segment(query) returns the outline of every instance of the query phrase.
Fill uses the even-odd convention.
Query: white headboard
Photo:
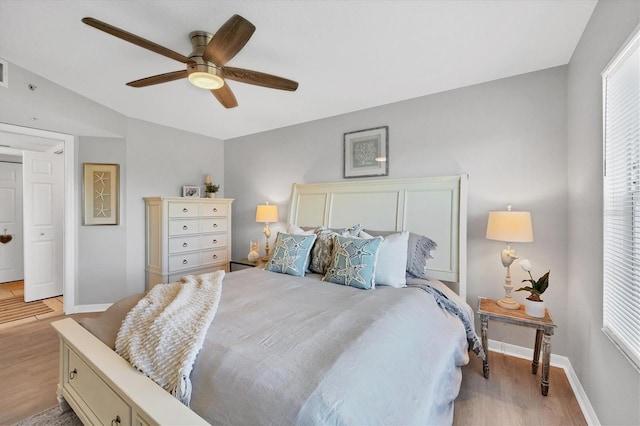
[[[304,184],[293,184],[289,216],[289,223],[301,226],[325,226],[333,228],[349,227],[360,222],[364,229],[384,231],[408,231],[427,236],[436,242],[438,247],[428,265],[429,276],[449,283],[462,298],[466,301],[466,254],[467,174],[455,176],[433,177],[420,178],[345,181],[330,183]]]

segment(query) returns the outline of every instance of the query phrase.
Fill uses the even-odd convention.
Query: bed
[[[288,223],[304,229],[322,226],[333,229],[348,228],[355,223],[365,224],[366,230],[409,231],[432,238],[439,245],[426,270],[428,278],[407,278],[407,288],[377,285],[372,291],[323,281],[323,274],[306,273],[303,277],[256,268],[247,269],[225,275],[219,305],[190,375],[193,389],[189,409],[135,369],[113,351],[120,322],[144,295],[133,295],[113,305],[101,317],[84,320],[84,328],[68,318],[55,324],[61,338],[61,370],[58,394],[62,406],[68,403],[86,424],[152,424],[451,424],[453,417],[453,403],[460,389],[461,367],[469,361],[469,337],[473,332],[473,312],[465,301],[466,175],[448,177],[353,181],[324,184],[293,185]],[[443,303],[432,292],[442,294],[447,303],[457,305],[458,317],[442,307]],[[78,385],[78,376],[86,376],[88,384]],[[467,317],[466,324],[458,316]]]

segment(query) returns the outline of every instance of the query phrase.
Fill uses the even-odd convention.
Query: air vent
[[[0,86],[4,87],[8,87],[8,63],[6,60],[0,59]]]

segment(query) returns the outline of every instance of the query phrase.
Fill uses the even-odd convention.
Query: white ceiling
[[[362,1],[262,1],[146,0],[131,1],[85,0],[0,0],[0,57],[128,116],[225,140],[237,137],[551,67],[567,64],[596,4],[596,0],[554,0]],[[227,65],[265,72],[296,80],[300,85],[296,92],[286,92],[229,81],[240,106],[225,110],[209,92],[192,87],[185,79],[145,88],[125,87],[126,82],[161,73],[183,69],[183,64],[138,47],[81,23],[81,18],[91,16],[186,55],[192,50],[187,35],[194,30],[216,31],[232,14],[240,14],[258,27],[249,42]]]

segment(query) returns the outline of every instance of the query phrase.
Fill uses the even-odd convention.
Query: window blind
[[[603,243],[603,331],[639,370],[640,368],[640,33],[636,33],[603,73],[604,142]]]

